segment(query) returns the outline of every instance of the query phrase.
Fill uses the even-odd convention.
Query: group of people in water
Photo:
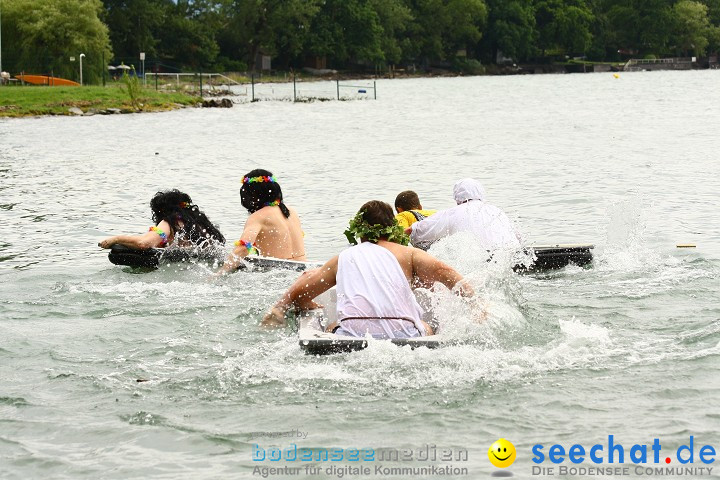
[[[286,313],[289,309],[306,310],[320,307],[313,301],[317,296],[333,287],[337,290],[337,322],[328,326],[328,330],[338,335],[361,337],[368,334],[376,338],[408,338],[435,334],[433,328],[422,320],[423,311],[412,290],[420,287],[431,288],[438,282],[464,297],[474,296],[473,288],[456,270],[425,251],[433,242],[458,232],[469,232],[488,250],[520,247],[520,238],[512,223],[502,210],[486,202],[483,186],[475,179],[462,179],[454,185],[455,207],[441,211],[423,209],[417,194],[411,190],[400,193],[395,200],[396,216],[389,204],[376,200],[365,203],[351,221],[346,234],[351,243],[359,243],[327,261],[322,267],[304,272],[263,318],[261,324],[270,327],[286,326]],[[230,274],[237,270],[244,257],[252,254],[286,260],[307,261],[302,228],[297,212],[285,204],[281,188],[275,176],[267,170],[255,169],[243,177],[240,190],[241,204],[250,213],[240,238],[217,274]],[[226,239],[185,192],[172,190],[156,193],[150,203],[154,225],[145,234],[112,236],[100,241],[99,247],[109,248],[117,244],[136,249],[163,248],[170,246],[204,249],[224,244]]]

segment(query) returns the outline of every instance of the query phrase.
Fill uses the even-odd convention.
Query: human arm
[[[220,270],[217,272],[218,276],[235,272],[240,264],[243,258],[250,254],[250,250],[248,248],[248,244],[253,246],[263,226],[259,216],[253,214],[248,219],[246,223],[240,240],[235,243],[235,248],[228,256]]]
[[[307,309],[312,308],[314,304],[312,300],[322,293],[335,286],[338,262],[338,256],[335,256],[318,269],[302,275],[295,282],[282,296],[271,309],[263,318],[261,325],[268,327],[281,327],[285,325],[285,313],[293,305],[301,309]]]
[[[430,287],[437,282],[441,283],[450,289],[455,289],[462,297],[470,297],[474,296],[474,290],[470,284],[455,269],[422,250],[413,249],[412,260],[413,275],[419,285],[426,287]]]
[[[450,210],[446,210],[437,213],[420,221],[413,223],[410,227],[410,232],[406,228],[406,233],[410,235],[411,244],[426,251],[435,241],[450,235],[450,218],[452,214]]]
[[[153,229],[152,227],[147,233],[139,235],[124,235],[112,236],[105,239],[97,244],[102,248],[108,249],[117,244],[126,246],[130,248],[141,250],[145,250],[153,248],[163,247],[172,240],[172,230],[168,222],[163,220]]]

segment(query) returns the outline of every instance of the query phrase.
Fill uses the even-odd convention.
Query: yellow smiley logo
[[[516,456],[516,450],[513,444],[504,438],[500,438],[492,444],[488,451],[488,456],[491,463],[498,468],[506,468],[514,463]]]

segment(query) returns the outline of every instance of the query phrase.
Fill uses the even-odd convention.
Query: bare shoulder
[[[165,220],[163,220],[159,223],[158,223],[157,227],[165,231],[171,229],[171,225]]]
[[[449,271],[455,273],[455,270],[449,265],[425,251],[417,248],[412,248],[412,260],[415,271],[422,272],[426,275],[434,275],[440,272],[447,272]]]
[[[411,247],[406,247],[409,248],[414,261],[439,261],[435,257],[423,250],[419,248]]]
[[[290,212],[290,217],[291,219],[295,219],[299,221],[299,217],[298,213],[296,209],[292,207],[290,207],[286,205],[288,209]]]
[[[415,250],[419,250],[409,246],[405,246],[392,242],[386,241],[382,241],[378,243],[388,250],[397,258],[401,265],[405,265],[409,267],[412,265],[414,252]]]
[[[266,209],[261,209],[251,214],[248,218],[247,222],[257,224],[266,224],[270,218],[267,211],[262,211]]]

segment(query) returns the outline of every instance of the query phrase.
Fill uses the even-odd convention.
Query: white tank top
[[[418,303],[405,275],[395,257],[389,250],[370,242],[364,242],[342,252],[339,256],[336,280],[337,302],[337,312],[340,326],[335,334],[361,337],[368,333],[376,338],[403,338],[421,336],[426,334],[421,318],[423,311]]]

